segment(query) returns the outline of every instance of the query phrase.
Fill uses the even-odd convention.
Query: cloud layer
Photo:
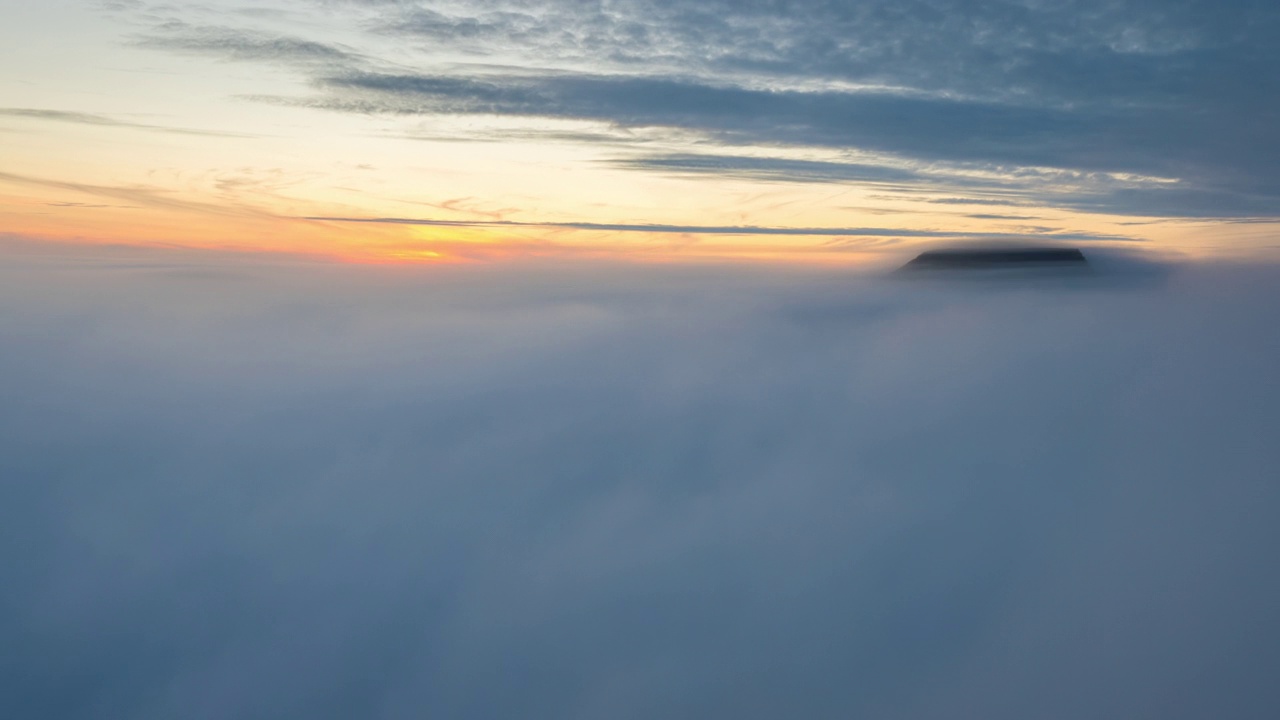
[[[62,254],[34,245],[0,266],[0,524],[4,535],[0,670],[9,680],[0,713],[15,717],[780,717],[1270,717],[1277,701],[1280,582],[1271,554],[1277,540],[1274,429],[1280,422],[1275,268],[1162,267],[1094,254],[1095,278],[907,281],[856,273],[691,267],[354,268],[125,250]]]

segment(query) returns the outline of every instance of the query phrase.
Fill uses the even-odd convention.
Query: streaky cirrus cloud
[[[1088,233],[1055,232],[1050,228],[1041,228],[1035,233],[982,233],[969,231],[919,230],[878,227],[782,227],[744,225],[732,226],[601,223],[575,221],[563,222],[530,222],[499,220],[451,220],[426,218],[313,216],[301,219],[324,222],[451,227],[530,228],[615,232],[670,233],[709,235],[840,236],[900,238],[1019,240],[1100,241],[1137,241],[1134,237]]]
[[[0,171],[0,181],[22,186],[60,190],[123,201],[136,205],[159,209],[183,211],[203,215],[234,217],[274,217],[271,213],[249,205],[220,203],[192,200],[176,197],[162,188],[147,186],[118,186],[56,180]]]
[[[0,107],[0,117],[18,118],[28,120],[76,124],[94,126],[146,130],[185,135],[220,137],[233,137],[246,138],[255,136],[249,134],[176,127],[124,120],[103,114],[36,108],[22,108]]]
[[[157,25],[147,34],[135,39],[133,44],[143,48],[214,55],[237,61],[286,63],[307,67],[315,65],[338,65],[362,61],[359,54],[331,43],[313,41],[274,33],[237,28],[190,24],[177,19]]]

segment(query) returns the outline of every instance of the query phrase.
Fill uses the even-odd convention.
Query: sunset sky
[[[1054,238],[1075,244],[1136,246],[1191,256],[1274,257],[1280,244],[1280,48],[1280,13],[1266,0],[1220,3],[1118,2],[813,2],[630,0],[295,0],[178,2],[50,0],[7,4],[0,12],[0,231],[23,239],[277,251],[368,261],[620,256],[656,260],[725,257],[859,262],[885,251],[970,238]]]
[[[1276,720],[1280,694],[1280,1],[1265,0],[0,0],[0,719],[24,720]],[[1079,250],[938,255],[899,271],[923,249],[1019,245]]]

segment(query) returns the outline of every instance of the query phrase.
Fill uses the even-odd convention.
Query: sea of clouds
[[[462,267],[362,267],[172,251],[52,250],[12,241],[0,268],[0,713],[15,718],[1145,718],[1274,718],[1280,677],[1280,267],[1149,261],[1096,252],[1092,276],[899,277],[877,270],[546,262]]]

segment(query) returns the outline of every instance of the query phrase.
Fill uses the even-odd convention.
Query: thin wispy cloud
[[[128,205],[112,205],[76,202],[56,202],[46,204],[51,207],[70,208],[100,209],[107,208],[135,208],[138,206]]]
[[[4,172],[0,172],[0,182],[74,192],[96,197],[109,198],[151,208],[189,212],[205,215],[266,218],[273,217],[271,213],[243,204],[207,202],[176,197],[160,188],[143,186],[115,186],[55,180]]]
[[[177,20],[154,27],[149,33],[138,36],[133,42],[137,47],[216,56],[230,61],[275,63],[303,66],[345,64],[361,61],[359,54],[332,44],[266,32],[227,27],[193,25]]]
[[[966,239],[981,238],[1004,240],[1035,238],[1039,239],[1131,241],[1136,239],[1123,236],[1085,233],[1051,232],[1046,227],[1037,233],[992,233],[871,227],[846,227],[842,228],[804,227],[727,226],[607,223],[573,221],[565,222],[527,222],[503,220],[453,220],[424,218],[372,217],[337,217],[315,216],[300,219],[326,222],[453,227],[534,228],[610,232],[645,233],[667,233],[705,235],[825,236],[854,236],[904,238]]]
[[[92,113],[34,108],[7,108],[0,108],[0,117],[9,117],[46,122],[67,123],[94,126],[143,130],[184,135],[237,138],[259,137],[252,134],[176,127],[123,120],[112,116]]]

